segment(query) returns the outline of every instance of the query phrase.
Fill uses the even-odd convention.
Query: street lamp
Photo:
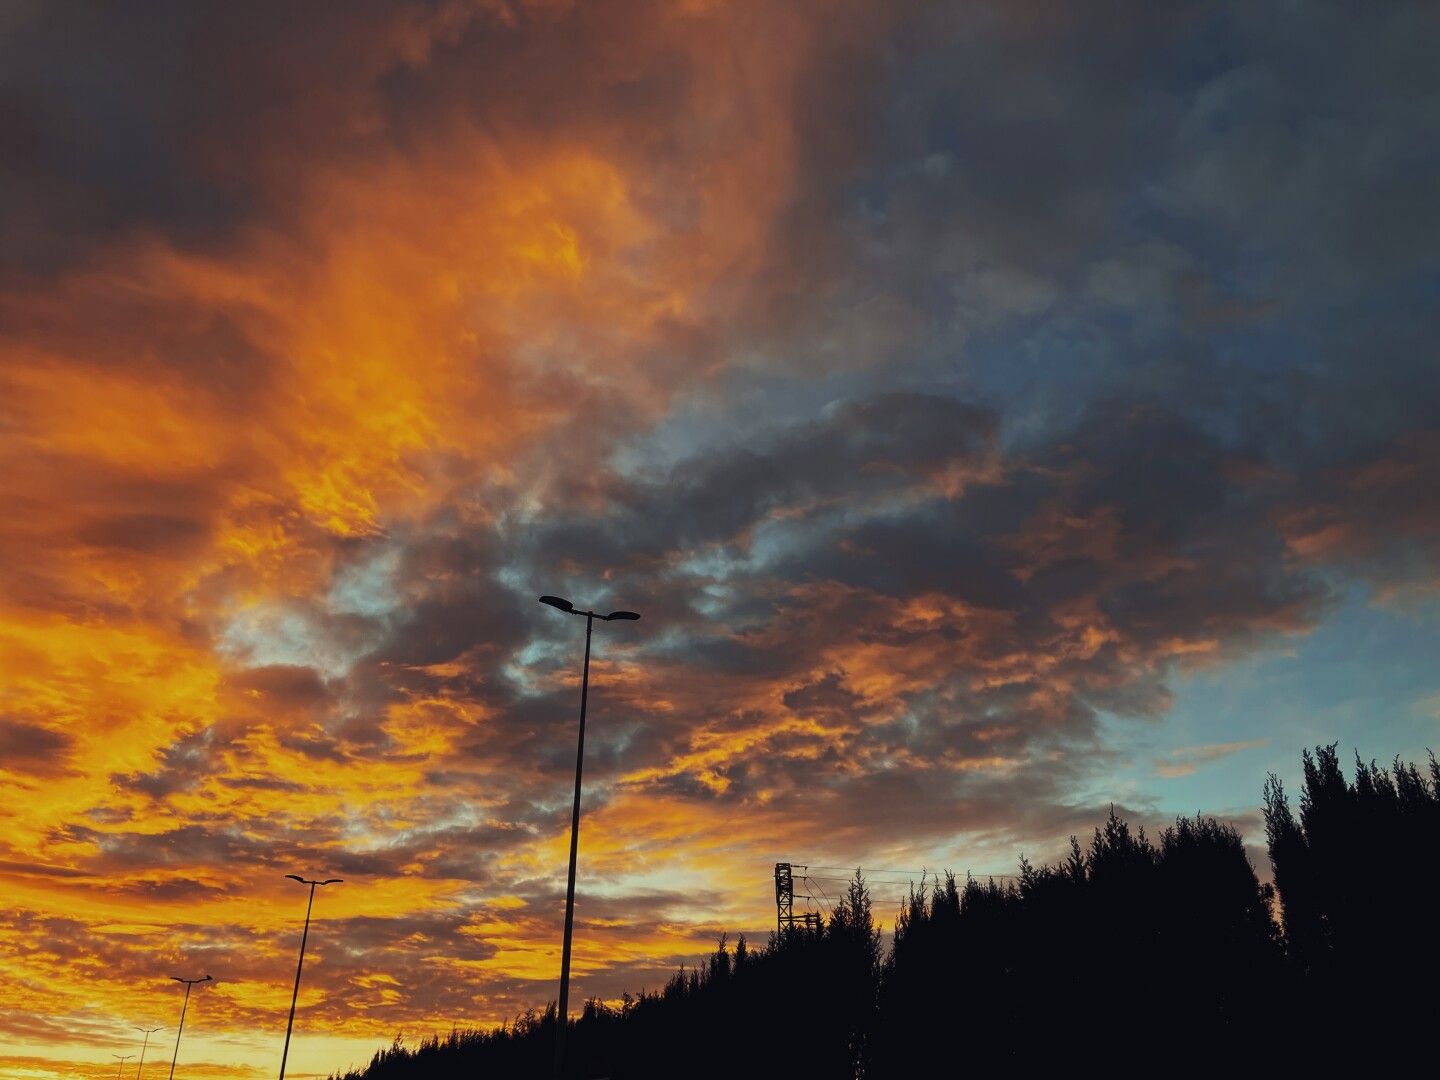
[[[286,1062],[298,995],[311,911],[316,887],[336,883],[342,883],[344,879],[308,880],[293,874],[284,876],[301,883],[310,885],[310,889],[295,982],[280,1069],[280,1080],[284,1080]]]
[[[570,845],[569,863],[558,1010],[558,1019],[553,1070],[553,1075],[559,1080],[563,1063],[568,1011],[569,976],[572,937],[584,742],[589,667],[593,621],[639,620],[640,614],[628,611],[615,611],[606,615],[577,610],[571,602],[557,596],[543,595],[538,601],[566,613],[583,616],[587,619],[585,648],[582,672],[582,689]]]
[[[170,1080],[172,1080],[178,1055],[178,1049],[183,1028],[189,995],[192,987],[197,984],[212,981],[212,977],[207,974],[200,979],[187,979],[175,976],[169,978],[185,985],[185,993],[182,1005],[182,1012],[178,1029],[175,1047],[169,1074]]]
[[[132,1054],[122,1055],[111,1054],[111,1056],[118,1059],[119,1063],[117,1070],[117,1080],[119,1080],[122,1073],[125,1062],[136,1056]]]
[[[143,1066],[146,1048],[148,1045],[148,1035],[161,1029],[160,1027],[146,1028],[135,1026],[135,1029],[144,1032],[144,1039],[142,1043],[142,1049],[137,1066],[137,1080],[139,1080]]]

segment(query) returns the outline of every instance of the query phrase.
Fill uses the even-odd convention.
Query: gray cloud
[[[63,771],[69,751],[74,742],[73,736],[64,731],[23,720],[0,717],[0,768],[14,772],[44,776]]]

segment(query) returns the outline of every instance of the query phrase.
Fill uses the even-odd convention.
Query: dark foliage
[[[1305,753],[1298,821],[1278,777],[1270,775],[1265,786],[1265,820],[1289,955],[1296,970],[1303,973],[1301,1012],[1324,1030],[1349,1030],[1402,1047],[1433,1025],[1437,1007],[1433,976],[1440,964],[1440,942],[1435,931],[1440,861],[1440,765],[1432,753],[1427,774],[1397,758],[1387,770],[1356,757],[1353,782],[1346,782],[1335,744]]]
[[[1124,1058],[1135,1062],[1174,1048],[1179,1018],[1205,1041],[1187,1052],[1193,1057],[1219,1060],[1249,1048],[1254,1017],[1282,965],[1281,943],[1269,912],[1268,891],[1257,880],[1237,831],[1211,819],[1179,820],[1153,842],[1112,813],[1084,850],[1073,840],[1071,857],[1061,866],[1036,868],[1023,860],[1018,881],[1006,884],[969,879],[961,887],[951,875],[928,892],[915,890],[897,923],[894,944],[885,969],[879,1021],[888,1076],[931,1067],[963,1045],[967,1061],[1026,1066],[1059,1065],[1075,1052],[1074,1037],[1124,1025]]]
[[[1436,844],[1440,836],[1440,769],[1432,755],[1427,774],[1398,760],[1387,770],[1357,761],[1354,782],[1346,782],[1333,745],[1306,754],[1298,820],[1273,774],[1264,785],[1265,820],[1276,887],[1260,884],[1236,829],[1211,818],[1179,819],[1153,840],[1114,814],[1059,865],[1035,867],[1023,858],[1014,881],[938,878],[919,882],[898,914],[892,947],[886,956],[860,873],[821,929],[791,929],[756,951],[741,937],[732,950],[724,935],[706,964],[679,971],[660,992],[625,997],[617,1008],[589,1001],[568,1037],[566,1077],[632,1080],[665,1077],[911,1077],[955,1074],[979,1066],[1056,1070],[1109,1063],[1122,1073],[1286,1070],[1364,1061],[1357,1047],[1381,1047],[1389,1067],[1428,1060],[1428,1030],[1434,1013]],[[490,1032],[455,1032],[408,1049],[398,1043],[343,1080],[549,1077],[556,1015],[553,1007]]]

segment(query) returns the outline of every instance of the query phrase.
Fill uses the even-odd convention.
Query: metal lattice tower
[[[787,926],[793,925],[793,877],[791,863],[776,863],[775,868],[775,888],[777,911],[777,932],[782,933]]]
[[[794,885],[792,865],[788,863],[776,863],[775,868],[775,883],[777,914],[777,932],[782,933],[789,927],[800,925],[807,929],[818,930],[820,926],[820,914],[816,912],[803,912],[798,916],[793,913]]]

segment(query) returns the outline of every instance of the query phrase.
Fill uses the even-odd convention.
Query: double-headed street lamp
[[[144,1032],[144,1039],[142,1043],[142,1050],[139,1056],[139,1062],[137,1066],[137,1080],[139,1080],[143,1066],[146,1048],[148,1045],[148,1038],[150,1034],[161,1029],[160,1027],[146,1028],[135,1026],[135,1029]]]
[[[122,1073],[125,1062],[136,1056],[132,1054],[122,1055],[111,1054],[111,1056],[119,1060],[119,1064],[117,1071],[117,1080],[119,1080]]]
[[[628,611],[615,611],[606,615],[577,610],[571,602],[560,597],[544,595],[538,601],[566,613],[583,616],[587,619],[584,659],[582,670],[582,689],[570,845],[569,863],[555,1051],[553,1073],[558,1080],[563,1065],[568,1009],[569,976],[573,923],[585,727],[589,667],[593,621],[639,620],[639,614]]]
[[[343,879],[309,880],[294,874],[284,875],[290,879],[310,886],[309,894],[295,982],[280,1069],[280,1080],[284,1080],[285,1069],[288,1056],[288,1049],[295,1014],[304,956],[313,901],[316,887],[337,883],[342,883]]]
[[[170,1080],[173,1080],[176,1062],[178,1058],[178,1049],[183,1028],[188,1001],[192,987],[197,984],[212,981],[212,977],[206,973],[202,978],[190,979],[174,976],[169,978],[185,985],[185,993],[182,1005],[182,1012],[177,1032],[177,1037],[169,1075]]]

